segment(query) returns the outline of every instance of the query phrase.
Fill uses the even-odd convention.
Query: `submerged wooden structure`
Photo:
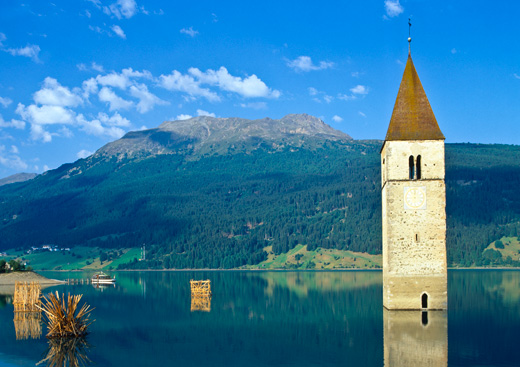
[[[15,290],[13,303],[14,307],[14,312],[40,312],[39,306],[41,305],[41,285],[37,282],[15,282]]]
[[[47,338],[72,338],[85,336],[88,332],[88,327],[94,320],[90,321],[90,314],[92,310],[89,305],[85,304],[79,309],[78,305],[83,295],[76,295],[72,296],[68,294],[66,299],[64,293],[61,298],[57,290],[55,294],[51,293],[47,297],[43,296],[45,303],[39,308],[44,312],[47,319],[46,322],[48,329]]]
[[[209,280],[190,280],[191,291],[191,295],[194,296],[211,296],[211,281]]]
[[[191,294],[191,312],[197,311],[210,312],[211,310],[211,284],[210,280],[190,280]]]

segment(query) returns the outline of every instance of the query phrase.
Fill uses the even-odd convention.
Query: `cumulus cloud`
[[[14,56],[22,56],[31,58],[33,61],[38,62],[40,61],[38,57],[40,51],[40,47],[37,45],[28,45],[22,48],[10,48],[3,50]]]
[[[395,17],[401,14],[404,10],[403,8],[399,2],[399,0],[385,0],[384,3],[386,14],[389,17]]]
[[[107,87],[103,87],[99,92],[98,97],[100,101],[105,102],[109,104],[109,110],[111,111],[124,109],[128,109],[133,106],[133,102],[125,100],[114,93],[111,89]]]
[[[98,119],[104,124],[111,126],[127,127],[130,126],[130,121],[127,119],[123,117],[118,113],[117,112],[113,114],[113,115],[109,117],[106,113],[101,112],[97,114],[97,119]]]
[[[344,121],[342,120],[344,119],[337,115],[334,115],[332,118],[333,121],[337,123]]]
[[[17,149],[13,151],[12,147],[10,152],[6,152],[6,147],[0,144],[0,164],[6,167],[17,170],[24,170],[28,168],[28,166],[18,155],[18,150],[15,146],[11,146]]]
[[[93,70],[101,73],[105,71],[104,70],[103,66],[96,63],[97,62],[92,62],[90,67],[83,63],[78,64],[76,65],[79,71],[88,71]]]
[[[123,90],[127,89],[133,83],[131,79],[136,78],[153,79],[152,75],[149,71],[145,70],[141,71],[135,71],[131,68],[126,68],[128,69],[123,69],[121,73],[112,72],[112,73],[104,75],[98,75],[96,78],[97,83],[104,86],[116,87]]]
[[[77,123],[81,126],[82,130],[88,134],[102,137],[107,136],[111,138],[117,139],[121,137],[125,134],[125,131],[119,127],[115,126],[108,126],[104,125],[102,120],[98,118],[91,120],[86,119],[81,113],[77,118]]]
[[[308,88],[309,94],[309,95],[314,96],[318,94],[319,92],[316,88],[312,87],[310,87]]]
[[[119,37],[123,39],[126,39],[126,35],[120,26],[116,25],[113,25],[111,28],[114,33]]]
[[[266,102],[252,102],[248,103],[239,105],[244,108],[249,108],[259,110],[266,109],[267,107],[267,106]]]
[[[26,122],[14,119],[13,119],[10,121],[4,121],[1,115],[0,116],[0,127],[7,128],[25,129],[25,123]]]
[[[202,88],[199,81],[196,81],[193,77],[189,75],[185,75],[176,70],[174,70],[171,74],[167,75],[161,75],[159,78],[159,86],[171,91],[178,91],[183,92],[189,95],[193,99],[196,97],[203,97],[212,102],[220,101],[220,97],[215,93],[206,88]]]
[[[311,57],[307,56],[300,56],[295,59],[286,61],[288,66],[297,72],[307,72],[315,70],[321,70],[333,67],[334,63],[330,62],[322,61],[317,65],[313,64]]]
[[[75,107],[83,102],[82,98],[78,95],[70,90],[70,89],[59,84],[57,80],[48,76],[44,81],[42,89],[41,89],[34,94],[33,98],[35,102],[44,105],[48,105],[68,107]]]
[[[186,120],[191,118],[194,117],[188,114],[181,114],[179,115],[174,119],[177,120]]]
[[[364,95],[368,94],[368,89],[366,86],[360,85],[356,85],[356,86],[350,89],[350,90],[353,94]]]
[[[36,124],[31,124],[30,135],[32,140],[39,140],[45,143],[51,142],[52,140],[52,135],[47,131],[40,125]]]
[[[118,1],[108,6],[103,7],[103,12],[108,15],[112,14],[119,19],[126,18],[128,19],[134,16],[138,11],[137,3],[133,0],[118,0]]]
[[[201,83],[216,86],[225,91],[234,92],[246,98],[256,97],[277,98],[282,94],[279,91],[270,89],[265,83],[254,74],[243,78],[232,76],[225,67],[220,67],[220,70],[214,70],[208,69],[205,73],[196,68],[191,68],[187,71],[201,82]]]
[[[213,113],[208,112],[204,110],[199,109],[196,111],[198,116],[204,116],[215,117],[217,116]]]
[[[24,104],[19,103],[15,112],[21,116],[25,120],[38,125],[67,124],[72,124],[74,121],[75,113],[72,111],[62,106],[56,105],[48,105],[38,106],[33,104],[26,107]]]
[[[86,158],[93,154],[93,152],[83,149],[83,150],[78,151],[76,155],[78,159]]]
[[[193,38],[194,37],[198,34],[199,34],[199,32],[195,30],[191,27],[187,28],[182,28],[180,31],[180,33],[186,34]]]
[[[12,102],[12,100],[8,98],[4,97],[0,97],[0,104],[5,108],[7,108]]]
[[[149,91],[146,85],[142,84],[138,84],[130,87],[130,94],[134,97],[139,99],[137,106],[137,110],[141,113],[145,113],[152,109],[156,105],[165,105],[169,104],[169,102],[162,100],[150,92]]]

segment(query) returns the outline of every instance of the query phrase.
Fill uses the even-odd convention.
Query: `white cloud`
[[[267,106],[266,102],[250,102],[252,103],[241,104],[240,106],[244,108],[250,108],[258,110],[265,109],[267,108]]]
[[[44,165],[43,168],[43,170],[44,172],[50,170],[50,167],[48,165]]]
[[[192,75],[199,79],[200,83],[217,86],[221,89],[227,91],[234,92],[246,98],[257,97],[277,98],[282,94],[278,91],[269,89],[266,84],[254,74],[243,78],[232,76],[225,67],[220,67],[220,70],[214,70],[208,69],[205,73],[196,68],[191,68],[187,71]]]
[[[12,145],[11,148],[11,153],[16,154],[20,153],[19,152],[19,149],[14,145]]]
[[[45,143],[53,141],[52,140],[52,135],[47,131],[40,125],[36,124],[31,124],[31,128],[30,135],[32,140],[40,140]]]
[[[159,86],[171,91],[178,91],[186,93],[193,98],[201,96],[213,102],[220,101],[220,97],[215,93],[206,88],[200,87],[200,82],[195,80],[192,76],[188,75],[183,75],[175,69],[171,74],[167,75],[161,75],[159,78]]]
[[[103,87],[99,92],[98,96],[100,101],[109,103],[109,109],[110,111],[130,108],[133,104],[133,102],[125,100],[114,93],[111,89],[107,87]]]
[[[186,120],[192,118],[193,116],[186,114],[182,114],[178,115],[175,119],[176,120]]]
[[[84,149],[80,151],[76,154],[76,155],[78,159],[86,158],[93,154],[93,152]]]
[[[332,118],[333,121],[337,123],[344,121],[342,120],[344,119],[337,115],[334,115]]]
[[[18,152],[17,149],[15,154],[12,150],[11,150],[10,154],[6,152],[6,147],[2,145],[0,147],[0,164],[6,167],[17,170],[24,170],[28,168],[28,166],[18,155],[17,156]]]
[[[119,127],[113,126],[104,126],[100,119],[87,120],[81,113],[77,118],[78,123],[87,134],[98,136],[107,136],[112,138],[117,139],[121,137],[125,134],[125,131]]]
[[[358,85],[354,87],[349,90],[354,94],[364,95],[368,94],[368,89],[366,86],[360,85]]]
[[[213,113],[208,112],[200,109],[197,110],[197,115],[200,116],[204,116],[215,117],[217,116]]]
[[[25,122],[20,120],[12,119],[12,120],[8,122],[3,120],[2,116],[0,114],[0,127],[9,128],[24,129],[25,127]]]
[[[101,122],[107,125],[112,126],[126,127],[130,126],[130,121],[127,119],[123,117],[118,113],[114,113],[110,118],[106,113],[100,112],[97,117]]]
[[[83,94],[83,98],[88,99],[91,94],[97,94],[98,90],[98,85],[96,79],[92,78],[90,78],[82,83]]]
[[[79,71],[86,71],[88,70],[87,66],[83,63],[79,63],[81,64],[77,64],[76,67],[77,67]]]
[[[12,100],[8,98],[4,97],[0,97],[0,104],[5,108],[7,108],[12,102]]]
[[[141,113],[145,113],[152,109],[156,105],[165,105],[169,104],[169,102],[162,100],[150,92],[148,90],[147,86],[143,84],[138,84],[130,87],[130,94],[134,97],[139,99],[137,106],[137,110]]]
[[[334,98],[334,97],[328,95],[324,95],[323,98],[324,99],[326,103],[330,103]]]
[[[361,73],[359,72],[351,72],[351,76],[356,78],[360,76]]]
[[[3,45],[3,41],[5,41],[7,39],[5,35],[5,34],[0,32],[0,47],[4,46]]]
[[[66,87],[61,86],[56,79],[49,77],[44,79],[43,88],[38,91],[34,94],[33,98],[36,103],[44,105],[48,105],[68,107],[75,107],[83,102],[82,98],[78,95],[70,91],[70,89]]]
[[[138,11],[137,5],[134,0],[119,0],[112,4],[107,7],[103,7],[103,11],[108,15],[112,14],[119,19],[126,18],[128,19],[135,15]]]
[[[39,107],[33,104],[26,107],[22,103],[19,103],[15,112],[20,115],[23,119],[35,124],[40,125],[63,124],[70,124],[74,123],[75,112],[61,106],[45,105]]]
[[[353,100],[357,98],[355,95],[351,95],[343,94],[339,93],[337,98],[341,100],[343,100],[348,101]]]
[[[104,70],[103,66],[96,63],[97,62],[92,62],[91,67],[94,70],[100,72],[104,72]]]
[[[112,72],[112,73],[104,75],[97,75],[96,80],[100,85],[105,86],[116,87],[123,90],[127,89],[131,85],[133,84],[131,78],[136,78],[153,79],[152,75],[148,70],[139,71],[135,71],[131,68],[126,68],[128,69],[123,69],[121,73]]]
[[[330,68],[335,64],[331,62],[321,61],[318,66],[312,63],[311,57],[307,56],[300,56],[293,60],[288,60],[287,63],[288,66],[298,72],[308,72],[314,70],[321,70],[325,69]]]
[[[111,28],[114,33],[119,37],[123,39],[126,39],[126,35],[122,29],[119,25],[113,25]]]
[[[36,45],[27,45],[26,47],[20,48],[15,49],[11,48],[4,50],[14,56],[22,56],[31,58],[33,61],[38,62],[40,61],[38,57],[40,51],[40,47]]]
[[[400,5],[399,0],[385,0],[384,4],[386,13],[389,17],[395,17],[401,14],[404,10],[402,6]]]
[[[363,117],[366,118],[366,114],[361,111],[359,111],[358,114]]]
[[[187,28],[182,28],[180,31],[180,33],[186,34],[193,38],[194,37],[198,34],[199,34],[199,32],[195,30],[191,27]]]
[[[319,92],[316,88],[310,87],[308,88],[309,94],[309,95],[314,96],[318,94]]]
[[[513,74],[516,79],[520,79],[520,75],[519,75],[515,73]]]

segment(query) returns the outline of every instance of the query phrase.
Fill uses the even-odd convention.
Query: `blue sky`
[[[520,5],[513,1],[440,1],[418,0],[314,1],[196,1],[88,0],[2,0],[0,7],[0,178],[19,172],[41,172],[88,155],[128,131],[155,127],[164,121],[206,114],[219,117],[280,118],[289,113],[309,113],[357,139],[384,139],[407,56],[408,18],[412,19],[412,54],[415,65],[447,142],[520,144],[520,31],[519,23]]]

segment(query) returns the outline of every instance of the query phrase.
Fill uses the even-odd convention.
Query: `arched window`
[[[421,306],[423,309],[427,309],[428,307],[428,295],[425,293],[423,293],[421,297]]]
[[[411,180],[415,178],[415,173],[414,158],[415,157],[411,156],[409,158],[409,179],[411,179]]]
[[[421,179],[421,155],[418,155],[416,161],[416,177],[417,179]]]

